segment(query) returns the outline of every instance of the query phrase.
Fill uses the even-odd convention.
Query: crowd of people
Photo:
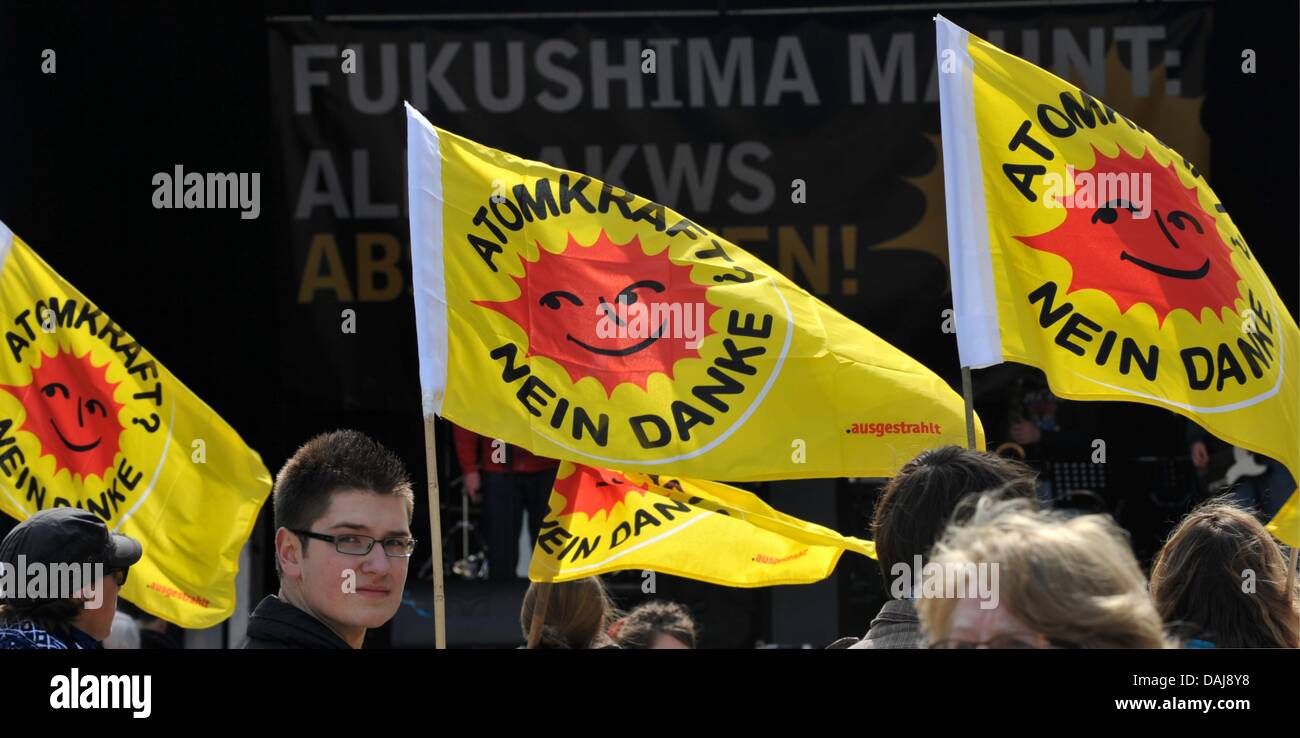
[[[1203,503],[1180,521],[1145,574],[1123,529],[1109,515],[1046,508],[1030,466],[993,454],[947,446],[923,452],[887,483],[875,507],[871,523],[881,572],[892,594],[861,636],[838,639],[829,648],[1300,648],[1300,597],[1288,570],[1288,554],[1252,512],[1225,495]],[[375,441],[357,431],[337,431],[312,438],[289,459],[277,475],[272,495],[278,592],[263,599],[250,615],[245,649],[362,648],[368,630],[383,626],[398,612],[416,542],[410,531],[415,500],[403,461]],[[95,564],[102,577],[77,591],[0,599],[0,649],[92,649],[104,647],[166,647],[171,638],[167,624],[127,604],[118,612],[118,591],[143,553],[140,543],[110,530],[97,516],[71,507],[40,511],[19,524],[0,543],[0,564]],[[521,640],[530,647],[549,649],[696,649],[700,630],[681,604],[656,599],[620,613],[599,577],[559,583],[532,583],[520,609]]]

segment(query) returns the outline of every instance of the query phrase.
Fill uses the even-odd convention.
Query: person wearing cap
[[[141,543],[127,536],[111,532],[103,520],[94,514],[77,508],[61,507],[37,512],[13,528],[0,544],[0,564],[12,572],[8,578],[12,581],[33,571],[50,572],[57,565],[63,568],[72,565],[94,574],[77,592],[58,592],[53,577],[49,577],[49,587],[39,590],[42,596],[30,597],[19,587],[7,586],[0,597],[0,650],[27,649],[98,649],[111,632],[120,588],[126,583],[128,569],[142,557]]]

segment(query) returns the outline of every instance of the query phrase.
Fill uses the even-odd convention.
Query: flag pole
[[[435,648],[441,650],[446,649],[445,618],[445,599],[440,501],[436,447],[436,417],[424,417],[424,429],[426,464],[428,483],[427,493],[428,497],[432,559],[435,641]]]
[[[527,647],[529,649],[535,649],[539,644],[544,626],[546,612],[549,604],[549,598],[552,584],[548,582],[538,582],[533,613],[529,629]]]
[[[961,369],[962,391],[964,403],[967,443],[968,449],[976,450],[976,442],[971,372],[970,367],[962,365]]]
[[[1297,558],[1300,557],[1300,547],[1291,547],[1290,556],[1285,559],[1288,565],[1288,570],[1285,588],[1284,592],[1289,601],[1295,591],[1297,568]]]

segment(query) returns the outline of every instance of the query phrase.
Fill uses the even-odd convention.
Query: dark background
[[[366,410],[321,400],[298,401],[293,390],[306,378],[285,372],[281,346],[294,343],[277,318],[278,290],[284,289],[282,233],[289,216],[277,178],[282,159],[272,147],[266,15],[389,11],[476,12],[537,10],[533,3],[480,1],[432,6],[407,3],[272,2],[263,4],[134,3],[127,5],[48,2],[0,4],[0,218],[69,281],[91,298],[242,434],[274,473],[300,442],[321,431],[350,426],[372,435],[407,459],[418,490],[424,490],[423,438],[417,398],[403,411]],[[1297,315],[1297,40],[1297,8],[1293,3],[1215,2],[1202,122],[1211,139],[1210,180],[1291,311]],[[258,220],[241,220],[233,210],[155,210],[150,177],[179,163],[189,171],[262,172],[262,211]],[[1181,446],[1180,423],[1162,411],[1130,404],[1104,412],[1108,438],[1141,437],[1172,452]],[[414,335],[386,355],[360,355],[346,347],[293,366],[347,362],[370,367],[414,354]],[[867,498],[836,482],[840,531],[860,535]],[[846,634],[865,631],[864,606],[842,611]],[[750,7],[751,3],[695,4],[660,1],[655,9]],[[546,11],[610,9],[610,3],[547,3]],[[1258,73],[1241,74],[1241,51],[1249,47],[1257,52]],[[40,74],[41,49],[57,51],[57,74]],[[265,559],[254,591],[274,590]],[[427,510],[416,509],[417,536],[427,541]],[[745,593],[737,611],[752,607],[764,595]],[[767,623],[750,621],[741,630],[761,635]],[[1134,537],[1155,540],[1160,520]],[[896,12],[934,14],[934,6]],[[1041,12],[1045,6],[1029,3],[1025,13]],[[960,23],[960,10],[942,9]],[[268,534],[259,527],[255,545]]]

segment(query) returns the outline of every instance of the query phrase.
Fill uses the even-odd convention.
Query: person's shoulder
[[[264,615],[281,607],[288,606],[276,594],[271,594],[263,597],[253,609],[250,614],[250,617]]]
[[[85,632],[75,628],[70,628],[68,634],[68,639],[69,647],[79,650],[103,650],[103,643]]]
[[[63,641],[31,622],[21,622],[0,627],[0,650],[67,650],[68,646]]]
[[[15,629],[11,628],[0,628],[0,650],[25,650],[38,648],[31,638]]]
[[[244,649],[351,649],[349,645],[325,625],[308,613],[274,595],[270,595],[262,600],[250,615]]]
[[[852,649],[904,649],[919,648],[921,639],[920,623],[914,605],[908,600],[894,599],[885,602],[875,618],[871,622],[868,631],[859,642],[848,647]]]
[[[245,639],[242,649],[247,650],[287,650],[293,647],[282,641],[250,636]]]

